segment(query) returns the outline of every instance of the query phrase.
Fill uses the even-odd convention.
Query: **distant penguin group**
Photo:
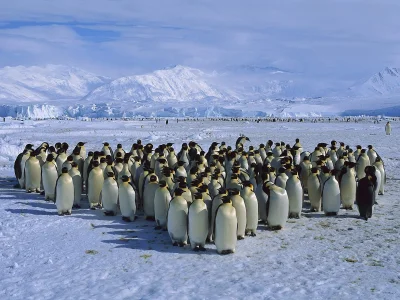
[[[237,241],[249,236],[256,236],[259,222],[275,231],[284,228],[288,218],[300,218],[303,212],[307,212],[305,202],[309,202],[310,212],[323,211],[326,216],[338,215],[340,208],[353,209],[356,202],[361,217],[367,220],[372,217],[373,207],[376,203],[376,196],[384,194],[386,175],[383,161],[371,144],[364,150],[359,144],[354,151],[347,145],[333,141],[328,148],[328,143],[318,143],[312,152],[304,150],[298,138],[292,146],[284,142],[269,141],[256,147],[245,145],[251,139],[240,135],[233,148],[224,142],[213,142],[205,152],[197,142],[183,143],[177,153],[173,147],[173,143],[161,144],[157,147],[150,143],[144,145],[139,139],[128,150],[118,143],[115,152],[107,141],[96,151],[87,151],[83,142],[79,142],[71,152],[68,143],[57,143],[53,146],[43,143],[36,149],[29,143],[15,160],[14,168],[19,187],[29,192],[43,193],[46,201],[54,201],[58,215],[70,215],[74,210],[82,207],[82,195],[86,194],[90,210],[102,209],[106,216],[122,215],[122,221],[131,222],[141,215],[154,224],[154,229],[167,231],[173,245],[183,247],[188,244],[195,251],[205,251],[207,243],[214,243],[219,254],[235,253]]]

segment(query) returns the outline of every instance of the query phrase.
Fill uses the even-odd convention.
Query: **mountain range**
[[[42,67],[35,66],[29,67],[20,66],[0,68],[0,116],[56,117],[63,115],[76,117],[81,116],[101,117],[114,116],[214,116],[225,115],[229,116],[304,115],[314,115],[339,114],[350,110],[356,113],[360,103],[376,103],[370,100],[380,96],[386,99],[383,106],[366,108],[370,111],[376,109],[384,109],[397,105],[400,92],[400,69],[387,67],[363,82],[332,92],[323,82],[316,79],[305,79],[302,75],[278,68],[249,65],[229,66],[213,72],[205,72],[201,70],[179,65],[141,75],[126,76],[114,79],[97,75],[77,68],[58,65],[49,65]]]

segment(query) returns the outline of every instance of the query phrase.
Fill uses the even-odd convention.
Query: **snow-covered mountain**
[[[94,103],[111,101],[124,102],[152,102],[181,101],[179,102],[215,99],[227,99],[233,97],[226,90],[215,87],[210,83],[212,80],[212,75],[208,75],[200,70],[178,65],[173,67],[153,72],[148,74],[122,77],[95,89],[81,100]]]
[[[47,65],[43,67],[35,66],[28,67],[22,66],[0,68],[0,100],[14,102],[16,101],[21,102],[43,101],[65,99],[80,99],[95,88],[109,82],[109,78],[98,76],[89,72],[77,68],[58,65]]]
[[[370,78],[366,81],[360,84],[354,86],[349,89],[356,95],[371,96],[375,96],[384,95],[384,96],[400,94],[400,68],[386,67],[385,69],[377,73]]]

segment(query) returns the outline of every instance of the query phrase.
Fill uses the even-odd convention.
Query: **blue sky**
[[[307,76],[352,82],[365,78],[387,66],[400,66],[400,0],[306,0],[255,0],[242,1],[236,0],[204,1],[162,0],[155,1],[115,0],[16,0],[0,2],[0,66],[58,64],[74,65],[102,75],[117,76],[146,72],[172,65],[179,64],[210,70],[219,69],[225,66],[247,64],[276,67]]]

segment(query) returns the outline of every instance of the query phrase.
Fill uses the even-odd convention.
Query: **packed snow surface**
[[[287,122],[267,123],[219,121],[176,121],[171,119],[169,123],[150,121],[36,121],[26,122],[12,121],[0,124],[0,268],[0,299],[271,299],[400,299],[400,256],[399,252],[400,212],[400,156],[398,147],[400,123],[392,122],[392,136],[384,135],[384,122],[375,125],[371,119],[354,123],[295,123]],[[134,223],[123,223],[120,216],[106,218],[100,210],[89,210],[87,201],[83,209],[73,211],[71,216],[58,217],[54,204],[46,203],[42,196],[14,188],[13,161],[28,142],[38,146],[43,140],[52,143],[65,141],[72,145],[84,140],[88,150],[99,150],[103,142],[108,141],[113,146],[120,142],[126,150],[138,139],[155,144],[173,142],[178,150],[183,142],[196,141],[206,150],[213,141],[224,141],[233,146],[239,134],[245,134],[252,141],[245,146],[256,146],[270,139],[292,144],[298,137],[306,150],[312,150],[318,142],[342,141],[351,146],[372,144],[384,160],[388,177],[385,196],[378,196],[373,217],[367,222],[358,218],[358,212],[341,210],[337,217],[327,217],[320,213],[310,213],[306,202],[301,219],[290,219],[282,231],[272,231],[263,225],[259,225],[256,238],[248,237],[238,242],[235,254],[224,256],[218,255],[214,245],[208,244],[206,252],[192,252],[188,246],[181,248],[172,246],[167,232],[155,231],[153,222],[144,220],[142,215]]]

